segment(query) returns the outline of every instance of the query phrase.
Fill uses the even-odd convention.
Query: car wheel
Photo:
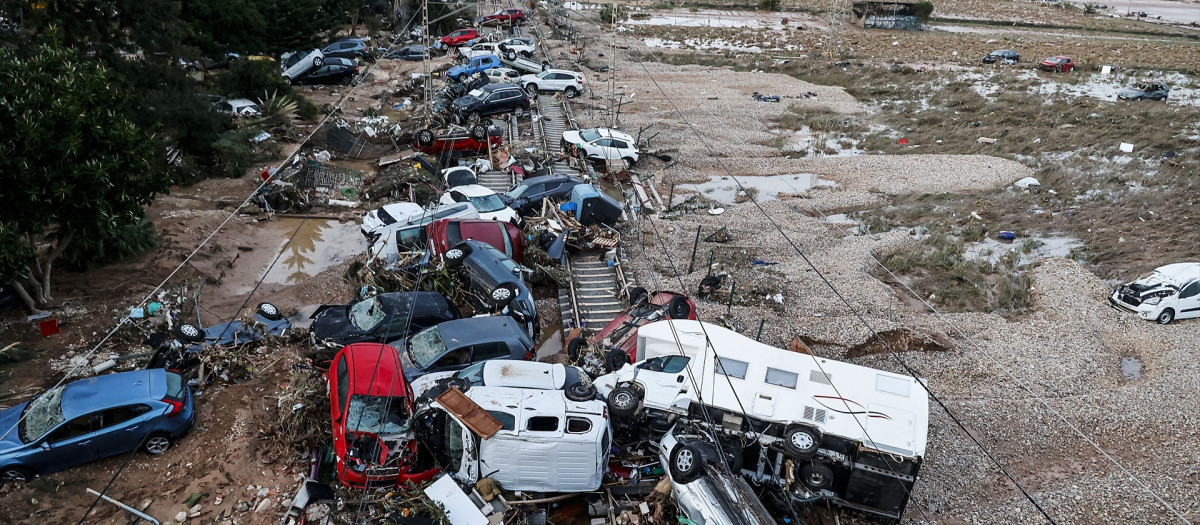
[[[810,463],[801,467],[800,472],[800,479],[805,486],[813,490],[822,490],[827,489],[833,484],[833,473],[831,468],[824,464],[820,463]]]
[[[533,97],[538,95],[538,86],[533,83],[525,85],[525,89],[529,96]]]
[[[513,301],[519,293],[519,288],[515,283],[510,282],[500,284],[490,291],[487,299],[489,304],[496,308],[503,308]]]
[[[608,395],[607,403],[610,411],[614,417],[628,418],[634,415],[639,407],[640,403],[640,395],[638,391],[628,386],[618,386],[611,391]]]
[[[533,53],[529,51],[522,51],[518,53],[523,57],[527,58],[531,58],[533,57]]]
[[[284,75],[283,78],[284,82],[286,85],[290,85],[292,84],[292,80],[290,76]]]
[[[468,76],[466,73],[460,73],[457,77],[458,82],[463,83],[465,83]]]
[[[595,386],[592,384],[580,381],[573,384],[568,387],[565,392],[565,395],[569,400],[579,402],[587,401],[595,398],[597,392]]]
[[[637,306],[642,304],[649,298],[647,290],[643,287],[637,286],[629,290],[629,304],[632,306]]]
[[[514,50],[509,50],[505,52],[505,59],[511,61],[516,59],[517,58],[517,54]]]
[[[626,164],[627,166],[632,167],[636,165],[636,161],[631,157],[623,157],[622,159]]]
[[[742,448],[737,442],[731,442],[723,445],[722,449],[725,465],[731,473],[737,474],[741,471],[743,464],[743,457]]]
[[[156,433],[149,436],[143,446],[144,450],[151,455],[159,455],[169,450],[173,442],[172,438],[170,435],[162,433]]]
[[[487,139],[487,127],[482,124],[477,124],[472,126],[470,130],[470,134],[471,138],[477,141],[483,141]]]
[[[676,483],[686,484],[696,479],[702,473],[704,458],[698,447],[689,443],[678,443],[670,454],[669,467],[671,476]]]
[[[569,361],[573,362],[579,359],[581,353],[587,346],[587,341],[582,337],[575,337],[568,342],[567,347],[567,353]]]
[[[579,91],[572,87],[567,87],[564,91],[566,98],[574,98],[579,95]]]
[[[423,147],[428,147],[433,145],[434,141],[434,132],[430,129],[423,129],[418,132],[417,137],[417,143]]]
[[[1170,308],[1166,308],[1158,315],[1156,319],[1158,323],[1166,325],[1173,321],[1175,315],[1174,310]]]
[[[691,317],[692,313],[692,307],[689,305],[687,296],[674,296],[669,302],[667,306],[667,313],[670,318],[675,319],[687,319]]]
[[[189,323],[182,323],[177,325],[174,331],[174,335],[179,339],[185,342],[194,344],[203,342],[205,338],[204,336],[204,332],[194,325]]]
[[[462,264],[466,257],[470,255],[472,248],[469,244],[461,243],[448,250],[443,254],[443,258],[448,265],[452,267],[456,267]]]
[[[468,391],[470,387],[470,382],[463,378],[457,377],[450,377],[445,380],[445,384],[447,388],[455,388],[464,393]]]
[[[33,477],[32,473],[27,469],[22,467],[8,467],[0,471],[0,487],[7,483],[28,483]]]
[[[786,432],[783,439],[783,445],[787,452],[793,456],[800,459],[806,459],[812,457],[816,452],[820,444],[820,438],[816,431],[806,427],[794,427]]]
[[[324,61],[322,57],[314,57],[313,60],[313,66],[316,67],[320,67],[322,66]]]
[[[613,372],[621,369],[630,362],[628,354],[624,351],[619,349],[610,349],[605,358],[605,365],[608,372]]]
[[[525,108],[521,106],[517,106],[513,111],[514,116],[518,117],[519,118],[523,116],[525,114],[526,110]]]
[[[277,321],[283,318],[283,316],[275,305],[267,302],[262,302],[256,307],[256,313],[267,319],[273,321]]]

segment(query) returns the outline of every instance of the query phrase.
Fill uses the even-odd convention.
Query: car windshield
[[[552,74],[554,74],[552,71],[548,70],[541,72],[537,74],[537,78],[541,79],[545,79],[546,78]]]
[[[530,186],[525,184],[520,184],[508,190],[505,195],[511,199],[518,199],[527,191]]]
[[[38,396],[29,402],[23,413],[24,419],[19,432],[21,440],[26,443],[30,443],[46,434],[64,421],[61,406],[61,400],[65,385],[60,385]]]
[[[472,386],[479,386],[483,384],[483,368],[486,362],[487,361],[476,364],[462,370],[455,374],[455,377],[467,380]]]
[[[384,319],[385,315],[382,304],[377,297],[375,297],[353,304],[349,310],[349,318],[351,323],[358,329],[362,331],[368,331],[374,328]]]
[[[484,92],[480,89],[476,89],[469,92],[468,96],[478,99],[482,99]]]
[[[505,205],[498,195],[494,194],[476,197],[469,197],[469,201],[478,212],[485,213],[497,212],[505,208]]]
[[[437,326],[433,326],[422,331],[413,336],[410,340],[409,349],[410,358],[415,365],[422,369],[427,367],[446,351],[446,347],[443,342],[439,330]]]
[[[411,421],[405,400],[401,398],[361,395],[353,395],[349,402],[346,420],[347,431],[367,432],[382,435],[402,434],[409,431]]]
[[[588,129],[580,132],[580,136],[583,140],[587,142],[591,142],[602,137],[599,132],[595,129]]]

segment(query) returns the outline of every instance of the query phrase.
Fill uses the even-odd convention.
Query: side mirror
[[[678,377],[677,375],[676,382],[679,383],[683,383],[684,379],[684,377],[683,375],[679,375]]]
[[[41,443],[40,447],[44,450],[48,451],[51,450],[51,446],[49,442],[45,441]]]

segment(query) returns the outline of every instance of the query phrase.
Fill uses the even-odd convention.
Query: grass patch
[[[0,365],[15,363],[35,359],[38,355],[38,351],[32,348],[18,346],[18,343],[12,343],[0,349]]]

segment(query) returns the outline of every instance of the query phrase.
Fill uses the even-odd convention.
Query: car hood
[[[0,412],[0,434],[8,433],[0,439],[0,455],[6,452],[26,445],[19,439],[18,430],[14,426],[18,424],[21,414],[29,402],[25,402],[1,411]]]
[[[326,340],[333,342],[338,342],[347,344],[361,341],[366,334],[351,323],[348,316],[349,306],[335,306],[322,311],[315,317],[311,325],[311,331],[318,342]]]
[[[456,98],[452,103],[452,106],[456,108],[467,108],[474,107],[479,105],[479,100],[474,97],[470,96],[464,96]]]

